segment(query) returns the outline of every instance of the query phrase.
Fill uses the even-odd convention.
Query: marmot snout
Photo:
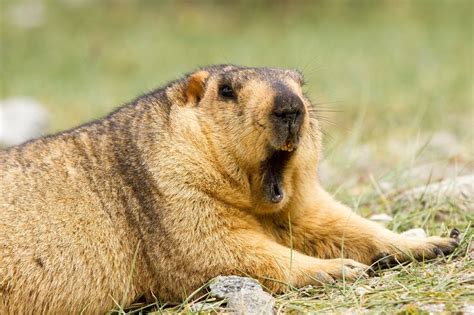
[[[273,124],[273,128],[275,135],[271,142],[274,149],[285,151],[293,151],[297,145],[300,137],[300,130],[304,120],[306,109],[304,104],[300,97],[289,89],[284,83],[279,83],[272,86],[277,87],[276,94],[274,97],[272,111],[270,120]]]

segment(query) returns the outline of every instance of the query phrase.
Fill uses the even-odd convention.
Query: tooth
[[[290,143],[287,143],[283,145],[280,149],[280,150],[285,151],[286,151],[290,152],[294,150],[294,145]]]

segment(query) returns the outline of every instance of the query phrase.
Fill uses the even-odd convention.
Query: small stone
[[[427,236],[426,232],[421,228],[414,228],[401,233],[402,236],[413,238],[426,238]]]
[[[242,290],[253,291],[263,291],[261,285],[254,279],[246,277],[234,276],[219,276],[214,279],[214,281],[210,284],[211,296],[222,298],[226,298],[230,293],[234,293],[238,292]]]
[[[378,184],[383,193],[385,193],[387,194],[395,190],[394,184],[392,182],[386,181],[382,181],[378,182]]]
[[[449,157],[454,156],[460,154],[465,150],[454,134],[446,130],[442,130],[437,132],[433,134],[428,145],[433,151],[438,152],[441,156],[445,157]]]
[[[474,304],[470,303],[464,303],[463,308],[463,312],[464,314],[468,314],[470,315],[474,314]]]
[[[209,286],[211,296],[227,299],[227,307],[238,314],[273,314],[273,308],[275,304],[274,298],[268,293],[264,292],[260,284],[254,279],[237,276],[218,276]]]
[[[43,24],[45,19],[45,5],[40,1],[28,1],[26,2],[16,3],[7,9],[7,18],[10,23],[16,26],[23,28],[32,28],[37,27]]]
[[[25,141],[41,136],[48,125],[49,119],[49,113],[36,101],[27,97],[16,97],[0,101],[0,145],[10,146],[19,144]]]
[[[386,214],[373,214],[369,219],[373,221],[380,222],[384,223],[392,221],[393,219],[392,217]]]
[[[273,310],[275,303],[274,298],[269,294],[263,291],[259,291],[253,292],[244,290],[239,292],[229,294],[227,298],[227,306],[238,314],[273,314]]]

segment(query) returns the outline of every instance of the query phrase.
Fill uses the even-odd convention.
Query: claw
[[[436,247],[433,250],[433,251],[437,258],[438,257],[444,257],[444,253],[443,252],[440,248]]]
[[[316,273],[315,277],[318,282],[322,284],[333,284],[336,282],[335,279],[328,274],[324,272],[320,272]]]
[[[367,273],[369,277],[374,277],[376,275],[375,270],[371,267],[370,267],[366,270],[366,274]]]
[[[386,269],[396,265],[396,262],[392,255],[389,255],[391,254],[385,252],[381,252],[373,258],[372,263],[375,266],[379,269]]]
[[[459,239],[460,233],[460,232],[457,228],[453,228],[451,232],[450,233],[450,238],[457,239],[455,240]]]

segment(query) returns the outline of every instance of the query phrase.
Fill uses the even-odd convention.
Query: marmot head
[[[292,157],[296,155],[303,143],[319,138],[317,123],[310,115],[311,103],[302,91],[303,77],[300,71],[269,68],[254,68],[231,65],[222,65],[204,68],[187,76],[185,91],[186,106],[191,106],[197,111],[201,126],[210,133],[220,153],[226,155],[229,161],[237,161],[238,167],[257,173],[260,182],[263,201],[273,205],[281,203],[285,196],[284,182],[285,172]]]

